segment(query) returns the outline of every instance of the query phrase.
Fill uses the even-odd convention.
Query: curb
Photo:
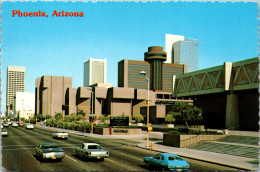
[[[255,169],[247,168],[239,167],[228,164],[225,164],[216,162],[203,159],[196,158],[183,155],[178,154],[180,155],[180,156],[191,159],[200,161],[205,162],[211,163],[214,164],[228,167],[240,169],[239,170],[249,171],[247,170],[252,171],[257,171],[260,169]],[[136,147],[147,150],[156,151],[154,152],[159,152],[168,153],[163,151],[153,149],[149,149],[138,145],[136,145]]]

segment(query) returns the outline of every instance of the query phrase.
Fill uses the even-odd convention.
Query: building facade
[[[13,66],[8,66],[7,71],[7,81],[6,98],[6,115],[10,114],[8,113],[13,113],[14,105],[14,98],[16,94],[16,92],[25,92],[25,67]]]
[[[35,95],[36,93],[35,100],[35,110],[36,114],[41,114],[45,115],[47,114],[51,115],[55,115],[55,113],[65,113],[65,107],[62,105],[65,105],[65,96],[67,89],[72,87],[72,77],[56,76],[51,76],[45,75],[36,79],[36,84]]]
[[[198,69],[198,59],[199,49],[198,51],[199,45],[199,41],[196,39],[186,39],[182,41],[179,41],[173,44],[173,63],[178,64],[187,64],[187,72],[191,72],[199,70]]]
[[[87,87],[94,84],[99,83],[106,83],[106,66],[107,64],[106,59],[94,59],[90,57],[88,61],[87,59],[84,63],[84,86]]]
[[[183,41],[184,40],[184,36],[177,35],[167,34],[165,36],[165,50],[167,54],[167,59],[165,63],[173,63],[173,44],[179,41]]]
[[[14,104],[14,111],[15,117],[19,119],[23,118],[28,119],[33,116],[34,116],[35,112],[35,93],[21,92],[16,92],[16,94]]]
[[[190,72],[198,70],[198,66],[199,46],[199,41],[196,39],[190,39],[186,38],[183,36],[176,35],[166,34],[165,39],[165,45],[167,54],[167,58],[166,63],[181,64],[186,64],[187,66],[187,72]]]
[[[146,72],[146,76],[150,79],[151,83],[150,84],[150,89],[153,90],[160,90],[167,91],[171,92],[173,88],[173,75],[177,75],[186,73],[187,71],[187,65],[183,64],[162,63],[163,60],[161,61],[157,59],[156,62],[153,58],[153,62],[144,61],[128,60],[125,59],[119,62],[118,63],[118,87],[134,88],[139,89],[147,89],[147,84],[146,77],[140,75],[141,70]],[[151,76],[151,70],[153,74]],[[162,49],[161,47],[160,52]]]

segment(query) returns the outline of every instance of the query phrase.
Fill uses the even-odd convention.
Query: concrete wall
[[[227,136],[228,135],[180,135],[168,134],[164,134],[163,137],[163,144],[167,145],[168,146],[178,147],[181,148],[185,148],[200,142],[203,141],[214,141],[218,140]]]
[[[142,130],[138,128],[113,128],[109,129],[111,128],[95,128],[94,131],[94,133],[99,134],[106,135],[110,135],[110,132],[111,134],[112,135],[138,135],[142,133]],[[111,133],[110,130],[112,129],[112,131]]]

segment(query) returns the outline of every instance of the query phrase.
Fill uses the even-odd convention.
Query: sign
[[[110,117],[110,126],[129,126],[129,117]]]
[[[89,122],[92,123],[95,121],[95,114],[89,114]]]

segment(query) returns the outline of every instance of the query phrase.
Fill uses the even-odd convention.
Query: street
[[[10,127],[5,127],[9,133],[8,137],[2,137],[2,166],[8,171],[114,171],[118,170],[123,171],[150,171],[144,166],[143,157],[148,156],[152,156],[157,153],[155,151],[138,148],[134,146],[135,142],[130,140],[118,139],[107,139],[82,136],[74,134],[70,134],[68,140],[59,140],[52,138],[53,130],[34,127],[34,130],[27,130],[22,127],[14,128]],[[79,146],[82,142],[91,142],[98,143],[105,149],[109,151],[110,157],[105,159],[104,161],[94,161],[96,160],[87,161],[75,156],[75,152],[74,150],[75,146]],[[64,149],[66,154],[62,162],[52,161],[40,161],[36,156],[34,148],[44,142],[56,142]],[[237,171],[237,169],[221,166],[184,158],[186,160],[191,164],[191,171]]]

